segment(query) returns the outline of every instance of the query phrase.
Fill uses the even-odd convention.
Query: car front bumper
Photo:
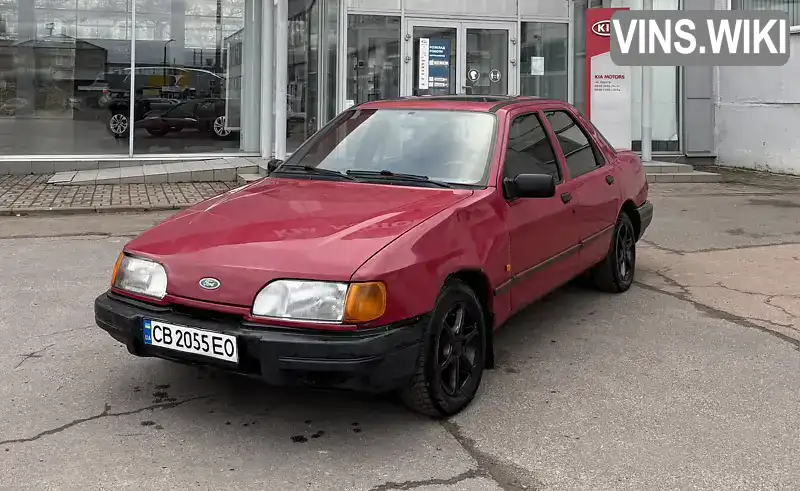
[[[641,239],[652,221],[654,213],[654,207],[651,201],[645,201],[641,206],[636,209],[639,219],[639,231],[638,235],[637,240]]]
[[[429,316],[423,316],[401,324],[355,332],[324,332],[305,329],[289,329],[245,322],[239,318],[213,312],[186,309],[176,306],[163,307],[143,303],[106,292],[95,299],[95,320],[97,325],[126,346],[131,354],[141,357],[156,357],[180,363],[212,366],[247,375],[260,377],[271,385],[308,385],[376,392],[389,391],[403,386],[414,373]],[[144,318],[236,336],[239,355],[238,364],[143,344],[143,324]]]

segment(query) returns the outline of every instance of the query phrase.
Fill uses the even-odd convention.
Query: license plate
[[[144,320],[143,327],[144,344],[182,352],[194,354],[236,363],[238,359],[236,337],[220,333],[183,326],[179,326],[151,320]]]

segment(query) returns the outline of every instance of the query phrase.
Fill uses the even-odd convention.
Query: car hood
[[[175,215],[136,238],[126,246],[126,250],[160,261],[168,271],[168,293],[175,296],[239,306],[250,306],[259,290],[270,281],[277,278],[294,278],[347,281],[364,262],[396,238],[435,214],[470,196],[471,190],[429,188],[315,180],[267,178],[211,199]],[[214,291],[203,290],[198,283],[205,277],[216,278],[222,285]]]

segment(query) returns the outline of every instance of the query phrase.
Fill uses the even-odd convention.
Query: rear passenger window
[[[574,178],[590,172],[604,164],[604,159],[597,149],[591,144],[587,135],[570,114],[564,111],[546,111],[545,115],[563,151],[571,177]]]
[[[556,182],[561,182],[560,172],[553,148],[537,114],[533,113],[515,118],[511,124],[510,129],[504,169],[504,177],[513,178],[520,174],[547,174],[553,176]]]

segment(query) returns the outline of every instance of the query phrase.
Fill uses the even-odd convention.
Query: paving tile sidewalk
[[[39,175],[11,176],[0,176],[0,214],[21,214],[37,212],[104,211],[149,210],[178,209],[189,206],[238,186],[237,182],[163,183],[141,184],[118,184],[69,186],[46,184],[51,175]]]

